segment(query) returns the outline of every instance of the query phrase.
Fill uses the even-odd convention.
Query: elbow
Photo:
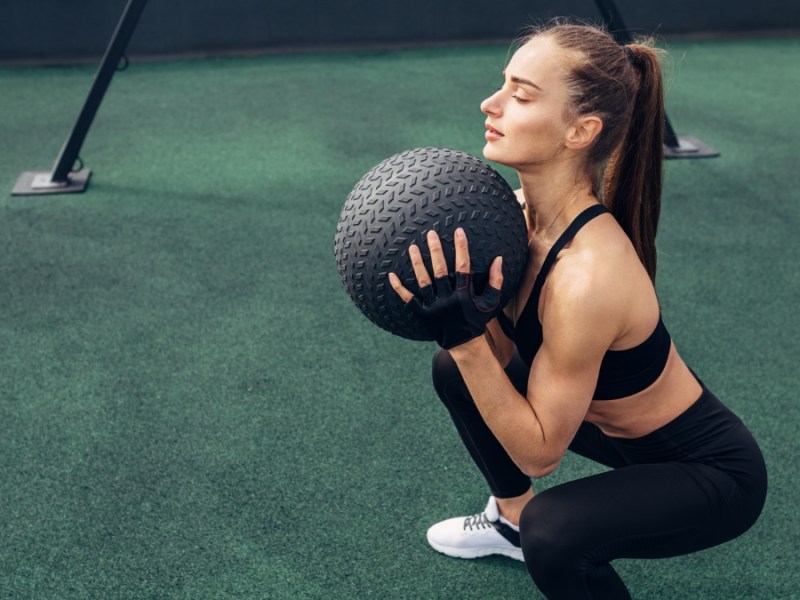
[[[521,470],[529,477],[536,479],[545,477],[556,470],[560,463],[560,458],[552,461],[547,461],[537,460],[529,461],[522,465],[519,465]]]

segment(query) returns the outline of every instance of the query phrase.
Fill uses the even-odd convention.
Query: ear
[[[567,131],[566,145],[568,148],[578,150],[586,148],[593,143],[602,130],[603,126],[602,120],[596,116],[591,115],[578,118],[572,126]]]

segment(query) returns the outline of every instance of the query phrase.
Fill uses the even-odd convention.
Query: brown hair
[[[632,242],[651,279],[655,282],[656,268],[655,239],[659,220],[663,171],[664,112],[662,76],[659,55],[647,39],[622,47],[604,30],[596,26],[555,21],[530,31],[525,41],[538,36],[548,36],[565,52],[569,74],[567,78],[571,101],[567,116],[596,115],[603,121],[603,128],[587,154],[587,166],[592,177],[593,191],[615,217]]]

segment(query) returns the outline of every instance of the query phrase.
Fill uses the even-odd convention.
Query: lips
[[[490,141],[499,139],[505,135],[487,123],[485,125],[486,130],[485,134],[485,138]]]

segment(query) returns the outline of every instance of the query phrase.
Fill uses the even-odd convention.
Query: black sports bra
[[[607,351],[601,363],[596,389],[593,400],[609,400],[629,396],[645,389],[655,382],[665,368],[671,345],[671,339],[660,316],[658,323],[652,334],[638,346],[620,351]],[[581,213],[567,228],[550,250],[538,274],[529,298],[515,326],[514,327],[502,312],[499,316],[499,321],[504,331],[515,342],[521,358],[530,366],[543,341],[543,331],[538,315],[539,298],[547,275],[558,254],[587,222],[608,211],[601,205],[593,205]]]

